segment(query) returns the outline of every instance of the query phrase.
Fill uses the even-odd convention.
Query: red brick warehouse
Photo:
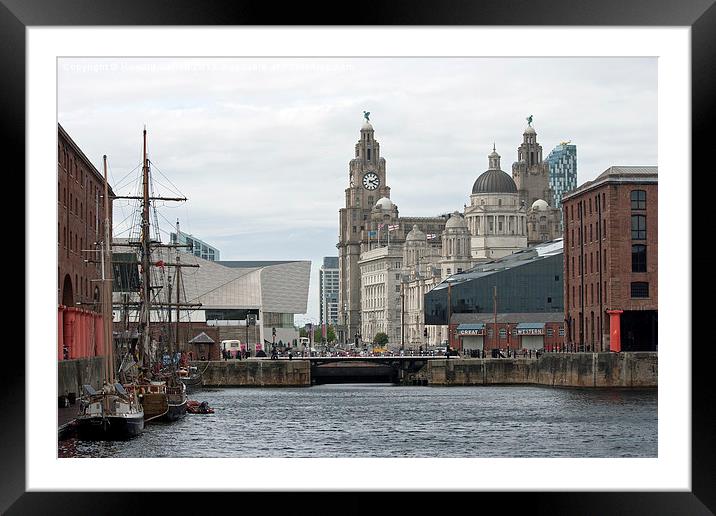
[[[102,240],[104,233],[104,179],[87,157],[62,127],[58,125],[57,172],[58,195],[57,199],[58,229],[57,251],[58,265],[57,288],[58,310],[58,360],[102,355],[104,347],[101,334],[100,293],[101,268],[98,262],[101,254],[94,251],[100,249],[96,243]],[[112,208],[110,201],[109,206],[110,235],[111,233]],[[111,188],[108,195],[113,195]]]
[[[658,167],[632,167],[612,166],[593,180],[566,194],[563,200],[564,240],[564,285],[565,317],[567,324],[567,343],[588,351],[655,351],[657,346],[658,286]]]

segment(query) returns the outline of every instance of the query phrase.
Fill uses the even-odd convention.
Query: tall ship
[[[111,261],[111,237],[109,233],[109,203],[105,201],[105,233],[101,248],[102,280],[101,302],[103,317],[104,342],[108,343],[105,355],[103,387],[98,391],[90,385],[84,385],[82,395],[79,401],[79,411],[76,418],[78,438],[82,440],[125,440],[139,435],[144,428],[144,410],[133,388],[127,389],[120,383],[116,381],[115,372],[116,365],[112,335],[112,286],[108,271]],[[104,164],[104,196],[108,200],[107,161],[106,154],[103,158]]]
[[[180,376],[179,359],[180,352],[179,329],[181,309],[201,307],[199,303],[186,303],[181,300],[182,289],[181,271],[182,267],[199,267],[193,264],[182,264],[178,249],[172,261],[170,250],[184,245],[162,243],[159,228],[155,201],[186,201],[184,196],[170,197],[155,196],[151,180],[150,163],[147,153],[147,132],[145,127],[143,134],[141,196],[115,196],[115,199],[132,199],[141,201],[141,213],[139,223],[130,228],[130,237],[121,245],[129,251],[116,256],[122,271],[117,286],[119,293],[117,306],[121,315],[118,336],[123,354],[120,369],[122,384],[126,391],[137,396],[143,407],[145,421],[176,421],[187,413],[187,389]],[[175,309],[176,319],[171,321]]]

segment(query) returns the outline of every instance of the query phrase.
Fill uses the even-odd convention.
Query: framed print
[[[181,498],[180,506],[197,513],[215,496],[259,502],[280,491],[281,508],[307,502],[308,493],[333,492],[368,511],[366,492],[399,491],[408,498],[403,507],[420,510],[415,494],[460,492],[549,514],[709,514],[715,511],[712,408],[707,380],[713,353],[708,345],[692,346],[692,322],[691,245],[704,203],[691,198],[695,158],[709,153],[712,141],[716,8],[710,0],[583,4],[560,2],[440,6],[417,1],[409,12],[377,3],[347,19],[297,6],[274,12],[257,3],[130,3],[2,2],[5,140],[26,173],[26,353],[8,357],[2,449],[5,466],[0,505],[9,514],[127,512]],[[60,433],[130,432],[132,413],[141,427],[133,439],[65,439]]]

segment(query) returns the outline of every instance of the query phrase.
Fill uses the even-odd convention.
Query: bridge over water
[[[316,384],[341,383],[400,383],[427,384],[427,378],[421,378],[419,373],[430,360],[446,360],[445,356],[414,356],[348,356],[326,357],[302,357],[297,359],[308,361],[310,365],[311,383]],[[285,357],[279,360],[287,360]]]

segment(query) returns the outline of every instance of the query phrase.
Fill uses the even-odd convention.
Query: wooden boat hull
[[[162,393],[146,393],[141,396],[141,401],[144,411],[144,417],[145,421],[154,420],[164,416],[169,412],[169,403],[166,394]]]
[[[138,436],[144,430],[144,416],[140,412],[136,415],[130,416],[87,417],[77,417],[77,435],[80,440],[126,440]]]

